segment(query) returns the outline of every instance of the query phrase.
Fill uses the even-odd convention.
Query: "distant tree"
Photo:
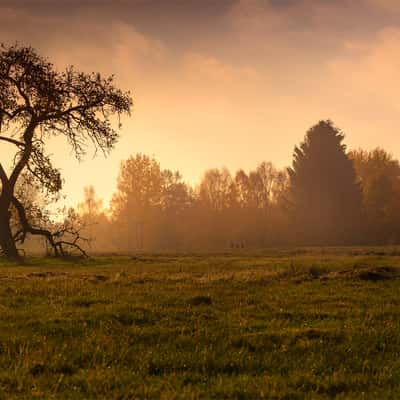
[[[356,173],[362,188],[363,196],[363,201],[364,223],[366,229],[365,234],[370,243],[385,243],[400,239],[399,233],[400,211],[400,166],[399,161],[393,158],[393,156],[382,149],[378,148],[371,151],[357,150],[349,152],[349,158],[353,161]]]
[[[193,198],[190,188],[183,182],[180,173],[161,169],[160,164],[153,158],[142,154],[138,154],[129,158],[121,163],[117,184],[117,190],[112,197],[111,206],[111,212],[116,234],[119,238],[115,241],[120,243],[125,250],[142,249],[153,249],[175,245],[179,240],[178,235],[183,235],[178,228],[185,222],[184,214],[192,205]],[[125,239],[121,240],[121,234]]]
[[[161,205],[162,184],[163,182],[162,172],[159,164],[155,159],[143,154],[138,154],[121,162],[119,175],[117,181],[117,190],[114,194],[111,201],[111,213],[116,234],[115,243],[127,250],[138,249],[143,249],[144,242],[148,245],[149,239],[148,234],[152,230],[151,226],[157,218]],[[146,234],[146,240],[143,239]]]
[[[262,162],[257,168],[248,174],[247,178],[243,175],[243,171],[238,171],[235,179],[241,188],[245,188],[248,206],[260,209],[266,211],[271,208],[276,201],[280,194],[285,180],[285,173],[276,169],[271,162]]]
[[[102,199],[98,198],[94,187],[91,185],[84,187],[84,200],[78,204],[78,213],[83,216],[88,216],[88,218],[92,218],[97,216],[103,212],[103,203]]]
[[[237,201],[238,206],[242,209],[247,208],[250,203],[252,202],[251,197],[251,189],[248,175],[246,173],[244,170],[240,169],[235,173],[234,181],[236,189]]]
[[[277,231],[282,223],[282,198],[287,186],[287,173],[276,169],[270,162],[262,162],[255,170],[251,171],[247,174],[242,170],[237,171],[234,180],[236,188],[238,209],[235,214],[235,219],[240,220],[241,234],[241,238],[254,246],[264,246],[277,241]],[[280,233],[279,240],[282,239]]]
[[[82,237],[87,238],[93,250],[104,252],[113,250],[113,246],[111,244],[111,224],[106,211],[103,206],[103,200],[97,196],[94,186],[90,185],[84,188],[84,200],[78,204],[76,212],[82,227]]]
[[[201,203],[212,211],[221,211],[232,207],[235,203],[237,197],[235,192],[236,188],[230,172],[225,168],[221,169],[211,169],[205,172],[199,188],[199,199]]]
[[[45,228],[32,225],[27,216],[23,202],[17,196],[16,189],[18,181],[23,173],[27,175],[31,181],[39,184],[40,188],[49,194],[57,194],[62,188],[62,179],[60,173],[52,164],[50,157],[46,153],[46,143],[50,137],[60,135],[65,137],[76,157],[80,159],[84,156],[88,142],[103,152],[107,152],[113,148],[118,138],[117,132],[112,129],[110,116],[130,112],[132,101],[129,93],[124,93],[114,87],[112,78],[103,79],[99,74],[86,74],[75,71],[71,66],[63,72],[56,71],[54,66],[29,47],[12,46],[8,47],[1,46],[0,55],[0,142],[14,146],[15,151],[11,157],[11,169],[9,175],[4,165],[0,164],[1,193],[0,198],[0,247],[7,257],[18,258],[16,240],[23,242],[27,234],[45,236],[56,255],[63,254],[66,245],[78,246],[76,242],[65,242]],[[12,207],[16,210],[21,228],[20,232],[14,233],[10,225]]]
[[[292,214],[297,228],[297,232],[300,236],[299,240],[309,244],[341,244],[356,240],[354,235],[359,223],[359,214],[361,207],[361,189],[357,183],[353,164],[346,154],[346,147],[343,143],[344,135],[335,127],[331,121],[321,121],[307,132],[304,140],[299,147],[295,147],[292,167],[288,169],[290,180],[290,198]]]
[[[177,249],[187,243],[190,229],[190,214],[193,208],[194,202],[194,195],[193,191],[186,183],[182,181],[182,175],[178,172],[173,172],[167,169],[162,171],[163,180],[161,202],[161,214],[159,230],[158,245],[163,248],[173,249]]]
[[[144,210],[161,206],[161,199],[163,180],[162,172],[159,164],[155,159],[143,154],[137,154],[135,157],[131,156],[126,160],[121,162],[119,175],[117,181],[117,190],[113,197],[111,202],[113,215],[117,217],[129,211],[132,213],[139,213]]]
[[[182,181],[182,175],[178,172],[173,172],[169,170],[162,170],[162,177],[163,180],[162,187],[161,206],[163,211],[172,216],[179,217],[193,204],[193,194],[191,188]]]

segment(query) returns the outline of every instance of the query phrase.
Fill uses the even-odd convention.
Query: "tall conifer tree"
[[[307,244],[343,244],[357,241],[356,233],[359,223],[362,197],[360,188],[357,183],[352,161],[346,156],[346,147],[343,143],[344,136],[340,130],[335,127],[330,120],[320,122],[308,130],[304,140],[299,147],[295,147],[292,167],[288,169],[290,180],[290,202],[293,214],[293,221],[296,225],[297,241]]]

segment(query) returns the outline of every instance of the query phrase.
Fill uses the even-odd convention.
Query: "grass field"
[[[99,257],[82,262],[28,259],[26,265],[16,266],[0,260],[0,399],[89,399],[93,398],[114,399],[262,399],[400,399],[400,249],[311,249],[277,250],[255,254],[163,255],[143,255],[135,257]]]

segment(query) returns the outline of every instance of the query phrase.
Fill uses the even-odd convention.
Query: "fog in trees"
[[[119,135],[111,126],[111,116],[130,112],[132,101],[130,95],[114,87],[112,78],[103,79],[100,75],[79,73],[71,67],[59,73],[52,64],[28,47],[11,46],[0,51],[0,141],[14,149],[10,168],[0,163],[0,246],[6,257],[17,258],[22,252],[51,251],[56,255],[64,255],[67,247],[96,252],[181,251],[233,251],[271,246],[304,245],[392,244],[400,242],[400,164],[390,153],[382,149],[347,151],[344,133],[329,120],[321,120],[307,131],[303,141],[294,149],[292,167],[279,169],[266,159],[247,171],[240,169],[236,171],[210,166],[198,184],[188,184],[180,172],[163,168],[156,158],[132,151],[132,155],[121,162],[117,182],[109,182],[110,188],[117,186],[109,204],[105,204],[92,185],[86,186],[81,203],[65,211],[62,217],[52,218],[50,205],[60,198],[63,180],[47,151],[48,138],[63,134],[77,159],[84,157],[88,142],[105,154],[113,148]]]
[[[400,195],[400,163],[383,149],[346,151],[344,134],[330,120],[324,120],[309,129],[302,143],[295,147],[292,168],[278,170],[271,162],[263,161],[249,171],[240,169],[233,173],[225,168],[212,168],[204,172],[202,179],[196,187],[186,183],[179,172],[164,169],[155,158],[142,154],[137,154],[121,162],[116,190],[108,207],[104,208],[93,187],[85,189],[84,200],[76,209],[85,221],[93,223],[87,230],[87,235],[93,238],[91,250],[95,251],[128,253],[140,251],[238,251],[244,249],[255,249],[269,246],[378,244],[397,243],[400,239],[400,209],[398,200]]]
[[[394,159],[391,154],[380,148],[377,148],[370,151],[361,150],[361,149],[349,152],[349,157],[353,162],[356,173],[363,193],[362,212],[364,224],[363,229],[363,237],[365,243],[374,244],[391,244],[398,243],[400,235],[400,165],[398,160]]]

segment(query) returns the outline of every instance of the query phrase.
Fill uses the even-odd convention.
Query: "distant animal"
[[[230,248],[232,249],[236,248],[237,249],[241,249],[239,248],[244,249],[245,247],[245,245],[243,241],[235,241],[231,240],[230,243]]]

